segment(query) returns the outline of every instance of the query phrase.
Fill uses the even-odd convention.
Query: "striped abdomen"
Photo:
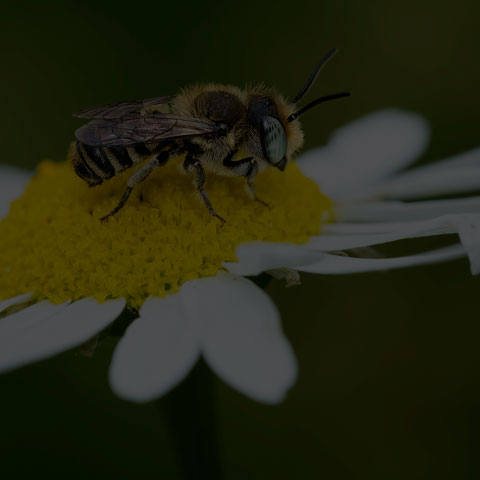
[[[151,156],[155,152],[150,150],[145,144],[139,144],[132,147],[93,147],[77,141],[71,144],[69,156],[71,158],[76,174],[91,186],[100,185],[103,181],[113,177],[116,173],[127,169]]]

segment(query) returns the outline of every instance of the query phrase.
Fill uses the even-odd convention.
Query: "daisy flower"
[[[121,397],[138,403],[156,399],[179,383],[202,356],[213,371],[233,388],[262,403],[280,403],[297,378],[295,353],[282,331],[279,313],[268,295],[249,278],[265,272],[298,284],[298,272],[345,274],[390,269],[445,261],[468,256],[473,274],[480,270],[479,229],[480,197],[464,195],[480,188],[480,149],[426,166],[405,170],[426,148],[430,128],[419,115],[387,109],[364,117],[338,130],[326,146],[303,154],[282,173],[271,168],[258,176],[257,191],[271,207],[252,202],[243,191],[242,178],[209,178],[209,196],[228,222],[222,227],[193,196],[190,179],[176,173],[174,162],[156,172],[117,215],[104,225],[97,219],[114,207],[129,174],[119,175],[100,188],[92,190],[76,177],[70,165],[43,162],[32,180],[28,173],[4,166],[0,171],[0,214],[5,217],[0,224],[0,318],[0,371],[5,372],[83,344],[112,324],[126,307],[139,313],[117,345],[109,372],[111,388]],[[359,258],[341,253],[347,250],[378,245],[404,239],[456,233],[454,243],[442,248],[394,258]]]

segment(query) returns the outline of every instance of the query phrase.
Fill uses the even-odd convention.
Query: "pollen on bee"
[[[225,261],[235,261],[235,249],[241,242],[262,241],[304,243],[311,236],[319,233],[325,214],[331,215],[331,202],[318,189],[317,184],[303,176],[295,164],[289,164],[284,172],[271,168],[259,174],[256,183],[258,196],[268,203],[268,207],[251,199],[246,192],[243,178],[210,176],[206,185],[213,207],[227,222],[222,228],[217,219],[212,217],[196,197],[191,177],[177,174],[177,159],[156,171],[134,191],[130,200],[118,214],[102,224],[98,219],[116,205],[131,172],[121,173],[99,187],[90,188],[75,175],[70,163],[43,162],[22,197],[12,203],[9,216],[0,222],[0,264],[4,274],[0,276],[0,300],[33,290],[39,299],[46,298],[56,303],[91,296],[100,301],[124,296],[137,309],[148,296],[162,296],[175,291],[187,280],[215,275]]]

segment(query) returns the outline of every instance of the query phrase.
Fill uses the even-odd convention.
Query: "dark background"
[[[293,1],[235,3],[215,1],[173,3],[73,1],[49,2],[0,1],[0,96],[0,162],[32,168],[45,157],[61,161],[79,123],[70,114],[91,105],[170,94],[186,84],[207,81],[239,84],[263,81],[292,96],[298,91],[317,59],[334,45],[342,50],[323,73],[309,98],[350,88],[353,98],[320,106],[305,116],[306,149],[322,144],[336,127],[376,109],[393,106],[422,113],[432,124],[432,142],[421,162],[437,160],[478,146],[478,127],[480,67],[479,5],[474,1],[334,1],[316,2]],[[480,471],[478,459],[480,418],[478,296],[479,280],[470,276],[466,261],[386,273],[337,277],[303,276],[303,287],[287,289],[274,280],[267,289],[282,312],[285,329],[298,355],[301,377],[284,404],[276,407],[258,405],[217,381],[215,386],[225,478],[338,478],[401,479],[478,478]],[[163,416],[154,405],[137,406],[115,398],[107,385],[107,370],[116,340],[109,338],[90,361],[71,352],[0,377],[0,443],[1,471],[13,475],[48,473],[52,477],[179,478],[172,442]]]

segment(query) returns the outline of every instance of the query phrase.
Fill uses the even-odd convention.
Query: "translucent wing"
[[[130,113],[119,118],[97,118],[76,130],[75,134],[78,141],[91,146],[124,146],[132,146],[139,143],[155,143],[168,139],[208,134],[219,129],[213,122],[206,119],[200,119],[192,117],[185,117],[177,115],[155,112],[147,114]]]
[[[133,101],[126,101],[114,104],[108,104],[95,107],[73,114],[74,117],[80,118],[103,119],[109,120],[114,119],[118,119],[125,116],[139,111],[145,108],[170,102],[176,96],[172,95],[170,96],[156,97],[148,99]]]

